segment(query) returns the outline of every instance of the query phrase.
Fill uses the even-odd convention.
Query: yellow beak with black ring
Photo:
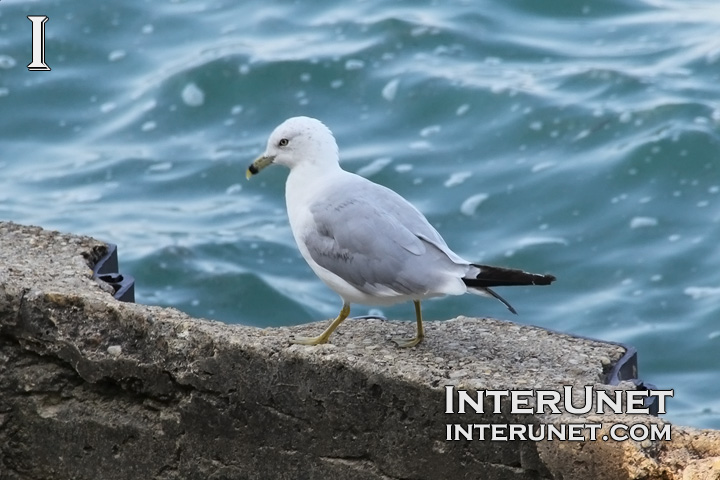
[[[262,170],[268,166],[273,163],[275,156],[260,156],[249,166],[246,172],[246,178],[249,179],[254,175],[258,174]]]

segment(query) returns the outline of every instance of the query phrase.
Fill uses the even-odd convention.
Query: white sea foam
[[[348,59],[345,63],[345,69],[348,70],[359,70],[365,67],[365,62],[362,60],[358,59]]]
[[[720,287],[705,287],[691,286],[684,289],[684,293],[689,296],[694,300],[696,300],[711,297],[716,297],[720,296]]]
[[[472,172],[468,171],[461,171],[452,173],[448,179],[444,183],[444,187],[451,187],[462,184],[467,179],[472,176]]]
[[[463,201],[461,205],[460,210],[464,215],[471,216],[475,213],[477,209],[489,196],[487,193],[479,193],[469,197]]]
[[[196,107],[203,105],[205,100],[205,95],[204,91],[199,88],[195,83],[188,83],[183,89],[181,95],[182,99],[185,104],[189,106]]]
[[[441,130],[441,126],[439,125],[432,125],[422,129],[420,132],[420,136],[423,137],[427,137],[435,134],[440,132]]]
[[[634,229],[641,228],[657,226],[659,221],[653,217],[649,217],[639,216],[637,217],[633,217],[630,222],[630,228]]]
[[[393,101],[396,97],[399,85],[399,79],[396,78],[390,81],[383,87],[382,91],[382,95],[385,100],[389,101]]]
[[[532,173],[540,172],[540,171],[548,169],[556,165],[556,162],[552,161],[548,161],[544,162],[541,162],[537,164],[535,164],[531,169]]]
[[[569,243],[567,240],[561,237],[539,236],[530,236],[520,239],[517,243],[517,247],[522,248],[530,246],[550,244],[568,245]]]
[[[108,60],[112,62],[118,61],[124,58],[125,58],[126,54],[127,54],[125,50],[117,49],[119,50],[114,50],[110,52],[108,56]]]
[[[461,104],[456,110],[456,114],[457,116],[461,116],[465,114],[469,111],[470,107],[470,105],[468,104]]]
[[[358,169],[357,174],[366,178],[374,175],[378,173],[391,163],[392,158],[388,157],[382,157],[374,160],[370,163]]]

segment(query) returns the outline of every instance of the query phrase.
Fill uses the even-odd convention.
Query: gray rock
[[[427,340],[415,349],[400,350],[387,338],[412,332],[412,322],[348,321],[332,336],[332,344],[315,347],[289,345],[289,336],[317,334],[326,322],[287,328],[259,329],[192,318],[176,310],[118,302],[92,279],[91,267],[103,254],[106,245],[93,239],[0,222],[0,479],[311,479],[346,479],[351,480],[477,478],[500,479],[576,478],[574,471],[602,473],[603,465],[621,469],[609,443],[595,457],[583,458],[552,442],[445,441],[447,423],[551,422],[551,417],[503,414],[445,415],[445,384],[472,389],[561,389],[563,385],[601,385],[609,364],[625,353],[623,347],[492,319],[461,318],[427,324]]]

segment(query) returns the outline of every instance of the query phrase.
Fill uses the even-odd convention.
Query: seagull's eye
[[[286,138],[282,138],[278,143],[278,145],[282,147],[287,145],[289,142],[290,141]]]

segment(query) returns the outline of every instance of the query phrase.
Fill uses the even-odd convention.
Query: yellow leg
[[[330,336],[339,325],[349,316],[350,310],[350,303],[344,303],[339,315],[323,333],[316,337],[295,337],[289,341],[294,344],[311,345],[315,345],[327,343]]]
[[[421,304],[419,300],[414,301],[416,315],[417,329],[417,333],[415,337],[408,339],[394,339],[393,341],[400,347],[407,348],[415,346],[419,344],[424,338],[424,329],[422,321]]]

